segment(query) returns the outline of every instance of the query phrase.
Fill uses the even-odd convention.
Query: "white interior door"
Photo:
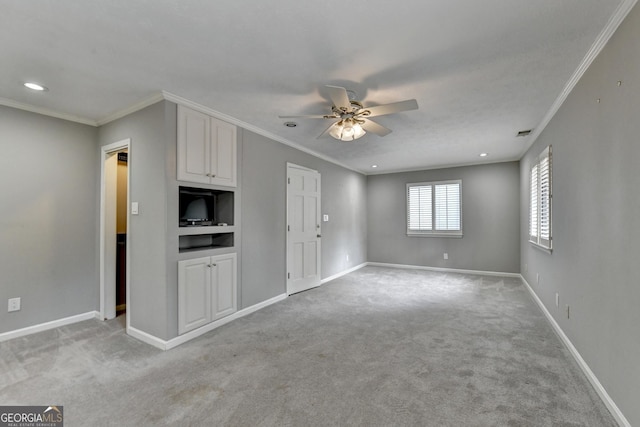
[[[116,253],[117,247],[116,236],[116,215],[117,179],[117,152],[107,154],[104,164],[104,184],[105,188],[104,215],[104,225],[105,229],[104,240],[104,281],[105,285],[104,302],[104,319],[112,319],[116,317]]]
[[[131,157],[131,139],[127,139],[107,145],[101,147],[101,190],[100,215],[100,319],[113,319],[116,315],[116,293],[117,217],[118,169],[117,152],[127,152]],[[127,231],[126,248],[126,325],[129,329],[131,309],[129,288],[130,280],[130,268],[131,262],[130,239],[131,233]],[[129,162],[127,168],[126,202],[127,210],[125,221],[128,225],[130,213],[128,209],[129,204],[131,163]]]
[[[320,285],[321,243],[320,209],[321,205],[321,175],[316,171],[288,163],[287,169],[287,291],[289,295],[309,289]]]

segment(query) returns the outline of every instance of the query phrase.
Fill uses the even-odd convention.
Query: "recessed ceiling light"
[[[375,165],[375,164],[370,167],[375,168],[379,167],[377,166],[379,165]]]
[[[487,157],[488,155],[488,153],[484,152],[479,155],[481,157]]]
[[[39,84],[32,82],[28,82],[24,83],[24,86],[30,89],[37,91],[45,91],[49,90],[45,87]]]
[[[293,122],[285,122],[284,124],[286,127],[293,128],[297,126],[297,123]]]

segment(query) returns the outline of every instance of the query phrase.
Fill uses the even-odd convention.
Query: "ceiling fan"
[[[382,136],[389,134],[391,130],[371,120],[371,117],[386,115],[405,111],[418,109],[417,101],[414,99],[365,108],[361,102],[350,99],[348,91],[342,87],[327,85],[328,94],[333,104],[331,108],[332,114],[320,115],[280,116],[278,118],[306,118],[339,119],[330,125],[318,138],[321,138],[329,135],[341,141],[352,141],[361,137],[369,132]]]

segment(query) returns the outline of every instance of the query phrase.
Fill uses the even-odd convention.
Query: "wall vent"
[[[529,135],[532,131],[532,129],[527,130],[520,131],[517,133],[517,137],[524,137]]]

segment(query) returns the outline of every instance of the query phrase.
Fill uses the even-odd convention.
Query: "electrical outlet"
[[[539,273],[536,273],[536,282],[538,285],[540,281],[540,277]]]
[[[449,258],[448,253],[444,253],[443,255],[445,260],[448,260]]]
[[[566,305],[566,309],[567,319],[570,319],[570,306],[568,305]]]
[[[528,272],[528,264],[524,264],[524,271],[525,273]]]
[[[346,260],[348,263],[349,259],[349,254],[346,254]]]
[[[555,296],[555,301],[556,307],[559,307],[559,293],[556,293]]]
[[[17,297],[19,298],[14,298],[8,299],[8,312],[20,311],[21,307],[21,298]]]

